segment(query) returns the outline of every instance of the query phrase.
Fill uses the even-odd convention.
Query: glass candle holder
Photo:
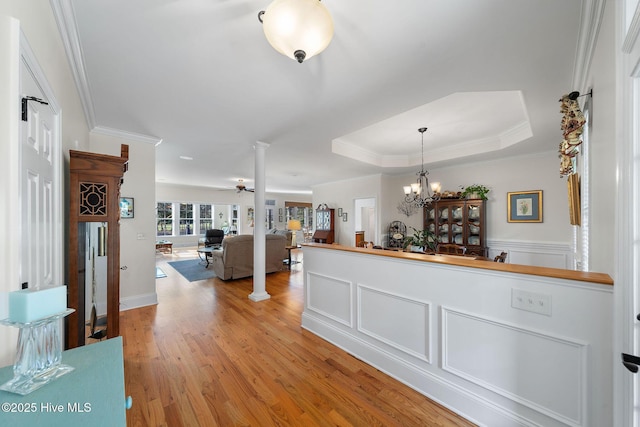
[[[13,367],[14,378],[0,386],[0,390],[6,391],[22,395],[26,395],[59,377],[73,371],[73,367],[62,364],[62,349],[60,327],[60,319],[75,311],[74,309],[68,309],[63,312],[27,323],[14,322],[8,319],[0,320],[0,324],[20,328],[18,339],[16,357]]]

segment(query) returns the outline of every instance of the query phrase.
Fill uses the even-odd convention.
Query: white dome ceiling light
[[[333,22],[330,13],[319,0],[274,0],[265,11],[259,12],[258,19],[263,24],[263,28],[266,38],[273,48],[284,55],[297,60],[300,64],[306,59],[313,57],[324,50],[329,44],[333,36]]]

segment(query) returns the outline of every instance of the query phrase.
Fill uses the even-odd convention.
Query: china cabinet
[[[480,199],[444,199],[427,204],[424,209],[424,228],[434,232],[438,237],[438,242],[444,244],[452,244],[459,245],[465,254],[471,254],[486,257],[489,251],[486,246],[485,201]]]
[[[335,210],[329,208],[325,205],[320,205],[316,211],[316,229],[312,238],[313,242],[318,243],[325,243],[332,244],[334,241],[335,215]]]

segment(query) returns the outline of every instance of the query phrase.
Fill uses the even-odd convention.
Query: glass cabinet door
[[[435,234],[436,232],[436,221],[435,217],[436,209],[435,205],[432,203],[425,206],[424,211],[424,219],[425,224],[424,229],[428,230]]]
[[[438,221],[437,228],[438,228],[437,232],[439,240],[439,243],[450,243],[451,239],[449,222],[451,217],[451,210],[448,204],[444,206],[439,205],[437,208]]]
[[[480,234],[481,236],[481,223],[480,206],[475,204],[467,204],[467,241],[468,245],[480,245],[481,243]]]
[[[463,202],[459,203],[451,204],[451,243],[454,243],[460,245],[464,244],[463,238],[464,222],[464,204]]]

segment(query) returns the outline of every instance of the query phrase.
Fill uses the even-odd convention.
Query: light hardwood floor
[[[301,315],[303,307],[302,264],[294,264],[291,272],[279,272],[267,275],[267,289],[272,299],[256,303],[246,297],[253,291],[251,278],[225,282],[215,279],[190,283],[166,263],[173,259],[185,259],[186,251],[176,250],[173,254],[157,255],[157,264],[169,277],[156,279],[159,305],[126,311],[121,314],[120,326],[123,338],[126,394],[133,397],[133,407],[127,413],[127,426],[457,426],[473,425],[406,386],[301,328]],[[302,256],[299,252],[293,254],[294,259]]]

